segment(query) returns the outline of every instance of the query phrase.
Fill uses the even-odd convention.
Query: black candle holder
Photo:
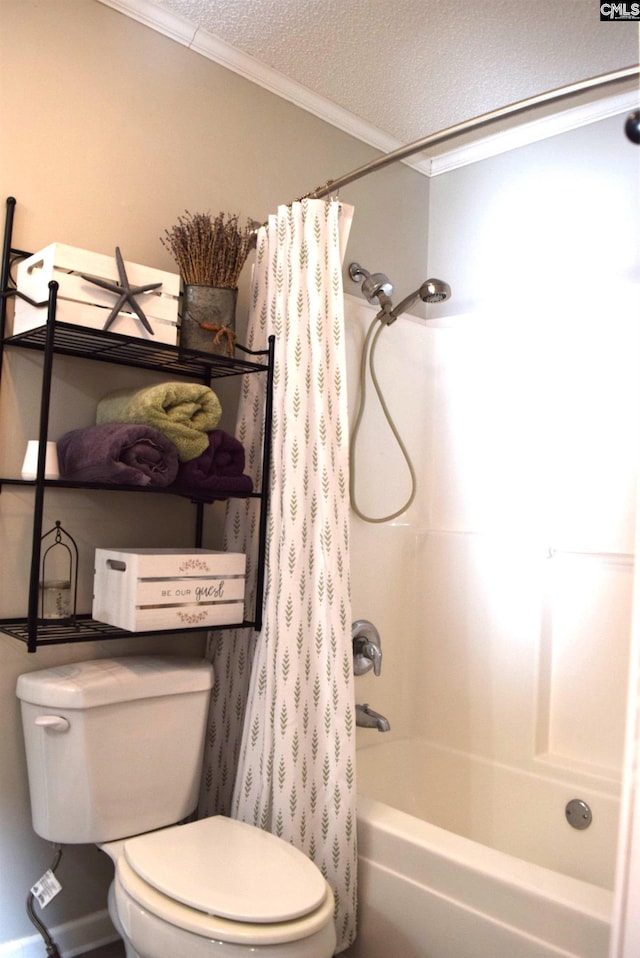
[[[57,520],[54,527],[41,537],[40,609],[40,617],[42,621],[74,622],[76,615],[78,564],[78,551],[76,543],[72,536],[62,527],[61,523]],[[55,538],[43,551],[42,547],[50,535]],[[52,565],[55,569],[52,575]]]

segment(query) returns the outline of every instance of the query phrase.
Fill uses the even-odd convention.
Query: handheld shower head
[[[349,267],[349,274],[351,279],[355,282],[363,280],[361,290],[364,297],[368,299],[369,303],[374,304],[377,298],[381,303],[380,295],[390,297],[393,292],[393,285],[385,274],[381,273],[377,273],[371,274],[357,263],[351,263]]]
[[[446,282],[436,279],[428,279],[423,282],[420,288],[406,297],[381,320],[388,325],[390,324],[415,303],[419,297],[423,302],[430,304],[439,303],[451,298],[451,288]]]
[[[427,279],[420,288],[418,294],[423,302],[428,303],[437,303],[442,302],[450,298],[451,294],[451,286],[445,282],[438,279]]]

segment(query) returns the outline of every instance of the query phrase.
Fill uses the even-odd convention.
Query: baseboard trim
[[[49,929],[49,933],[65,958],[72,958],[117,940],[118,936],[108,915],[108,911],[105,909]],[[41,958],[45,951],[43,939],[38,933],[34,935],[11,941],[0,945],[0,958]]]

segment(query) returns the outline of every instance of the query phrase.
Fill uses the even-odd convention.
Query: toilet
[[[127,958],[256,958],[263,953],[271,958],[331,958],[336,946],[333,893],[317,867],[301,852],[280,838],[243,822],[219,816],[181,824],[196,807],[213,670],[209,662],[180,657],[132,656],[84,661],[23,674],[18,679],[34,832],[56,844],[95,843],[113,859],[115,872],[109,892],[109,914],[125,945]]]

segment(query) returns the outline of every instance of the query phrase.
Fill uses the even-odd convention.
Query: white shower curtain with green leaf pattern
[[[200,814],[226,813],[270,831],[300,848],[318,865],[334,891],[338,952],[355,938],[356,880],[355,754],[349,566],[348,437],[340,222],[340,206],[336,201],[304,200],[279,209],[259,231],[253,282],[248,346],[253,349],[265,348],[269,334],[276,336],[271,494],[267,536],[266,583],[262,632],[256,637],[241,633],[218,633],[211,644],[217,678],[213,696]],[[250,451],[259,449],[263,425],[263,404],[257,377],[245,377],[236,434]],[[227,514],[227,549],[247,551],[251,542],[250,567],[255,574],[255,511],[251,503],[236,502]]]

